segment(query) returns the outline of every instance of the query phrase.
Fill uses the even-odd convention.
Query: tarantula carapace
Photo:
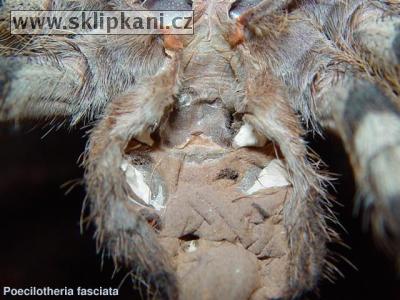
[[[89,219],[96,225],[98,246],[112,257],[116,265],[127,270],[147,288],[148,296],[166,299],[292,299],[314,289],[322,278],[335,275],[325,245],[340,238],[328,225],[335,220],[326,190],[331,178],[322,168],[318,156],[308,148],[304,137],[307,132],[322,134],[329,128],[343,140],[352,164],[359,192],[377,239],[398,260],[400,247],[400,98],[400,7],[398,1],[334,0],[158,0],[141,2],[133,0],[66,0],[5,1],[1,15],[1,87],[0,118],[4,121],[43,118],[79,126],[87,121],[93,122],[84,161],[85,177],[90,209]],[[15,9],[55,10],[131,10],[144,8],[152,10],[194,9],[194,35],[57,35],[25,36],[11,35],[9,29],[9,11]]]

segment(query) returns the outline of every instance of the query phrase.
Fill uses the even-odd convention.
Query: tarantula
[[[183,0],[110,0],[61,1],[61,0],[5,1],[1,14],[0,120],[7,121],[40,118],[76,126],[89,122],[93,123],[84,160],[85,176],[90,212],[88,218],[95,224],[98,246],[111,256],[117,266],[131,271],[133,277],[147,287],[148,296],[165,299],[293,299],[313,290],[322,278],[335,276],[325,244],[340,239],[329,224],[335,220],[326,190],[330,180],[317,155],[308,148],[305,138],[306,133],[322,134],[329,129],[336,133],[344,142],[353,167],[361,199],[377,239],[396,259],[400,259],[400,145],[400,6],[397,0],[378,1],[356,0]],[[194,9],[194,35],[177,36],[169,35],[64,35],[26,36],[11,35],[9,29],[9,11],[15,9],[60,10],[131,10],[144,8],[152,10]]]

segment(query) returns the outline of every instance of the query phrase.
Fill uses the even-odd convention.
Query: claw
[[[136,139],[140,142],[149,146],[153,146],[154,142],[154,141],[151,137],[151,136],[150,132],[146,131],[143,131],[141,135],[137,136],[136,135]]]
[[[255,130],[250,124],[246,123],[245,123],[240,129],[236,136],[234,138],[233,143],[233,147],[235,148],[248,147],[262,147],[266,144],[267,140],[266,138],[257,132]]]

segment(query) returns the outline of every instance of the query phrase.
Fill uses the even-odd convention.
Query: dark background
[[[30,129],[26,127],[17,129],[11,126],[0,126],[0,135],[0,287],[8,286],[17,288],[34,286],[67,287],[118,287],[123,277],[123,272],[112,278],[113,268],[111,261],[106,260],[101,270],[101,256],[97,255],[95,243],[92,237],[93,229],[88,230],[81,236],[79,223],[82,203],[85,194],[82,186],[78,185],[66,195],[67,187],[60,187],[67,182],[81,179],[83,170],[76,164],[85,146],[84,131],[54,130],[41,139],[50,127]],[[354,183],[350,169],[340,142],[332,137],[325,140],[320,139],[313,144],[333,171],[342,174],[336,184],[338,192],[337,198],[343,206],[336,205],[335,209],[339,214],[339,219],[348,232],[341,231],[342,237],[350,249],[333,245],[332,249],[352,262],[359,270],[353,268],[342,259],[337,265],[346,278],[338,278],[335,285],[326,282],[321,285],[320,292],[321,299],[381,299],[394,300],[400,299],[400,286],[394,268],[394,264],[375,247],[369,234],[361,230],[361,218],[354,217],[353,208]],[[138,299],[137,294],[130,289],[130,283],[128,279],[122,286],[119,297],[100,297],[104,299]]]

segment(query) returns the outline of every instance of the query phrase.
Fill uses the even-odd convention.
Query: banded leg
[[[33,59],[21,58],[1,58],[0,63],[1,97],[0,104],[0,120],[15,120],[29,118],[45,118],[64,117],[73,115],[77,109],[79,93],[83,85],[83,72],[80,72],[81,67],[79,63],[79,58],[69,62],[68,66],[37,62]]]
[[[400,111],[396,103],[392,100],[375,85],[367,80],[354,77],[347,76],[323,97],[329,104],[331,113],[328,118],[332,128],[336,131],[343,141],[354,169],[360,195],[362,196],[366,211],[371,220],[373,229],[381,243],[399,259],[400,241],[400,189],[399,185],[400,175]]]
[[[91,114],[92,103],[99,103],[103,105],[107,101],[93,94],[94,87],[90,86],[93,82],[92,74],[89,69],[88,57],[82,52],[78,44],[84,42],[85,38],[71,38],[63,36],[39,35],[30,36],[10,34],[10,21],[11,10],[20,10],[67,9],[71,2],[59,1],[39,1],[25,1],[21,3],[16,1],[6,1],[0,12],[0,77],[2,89],[0,95],[0,120],[38,119],[36,118],[52,119],[58,117],[64,118],[71,117],[72,123],[76,123],[83,117]]]

